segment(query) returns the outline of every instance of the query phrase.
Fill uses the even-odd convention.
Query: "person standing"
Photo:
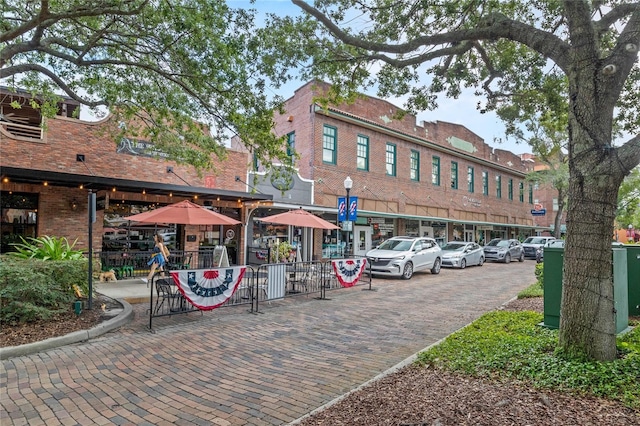
[[[156,270],[159,268],[162,270],[167,261],[168,257],[168,249],[164,245],[162,236],[158,234],[153,236],[155,245],[152,252],[151,259],[147,262],[151,267],[150,271],[147,277],[141,279],[147,284],[152,278]]]

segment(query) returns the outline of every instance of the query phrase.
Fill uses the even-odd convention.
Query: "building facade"
[[[108,117],[100,122],[89,122],[75,118],[79,105],[68,99],[60,103],[58,116],[44,122],[38,111],[29,106],[29,94],[0,90],[2,113],[0,124],[0,160],[2,217],[1,222],[2,252],[10,250],[11,243],[20,242],[20,237],[34,237],[46,235],[68,238],[71,243],[77,239],[76,248],[86,250],[89,246],[88,193],[96,194],[97,203],[96,222],[91,224],[92,250],[146,250],[152,247],[152,234],[161,231],[168,235],[173,249],[192,251],[224,243],[238,260],[243,258],[242,226],[226,227],[176,226],[172,224],[148,225],[128,224],[125,217],[156,207],[188,199],[243,222],[247,206],[259,202],[270,202],[270,196],[251,194],[244,191],[244,186],[235,176],[245,176],[249,158],[246,153],[230,151],[225,163],[217,162],[218,169],[200,174],[190,166],[182,166],[168,160],[147,141],[125,137],[115,140],[109,128],[114,125]],[[23,107],[17,110],[11,106],[12,101],[20,103]]]
[[[441,121],[416,123],[416,119],[385,100],[365,96],[350,104],[322,108],[313,98],[329,87],[325,83],[311,82],[301,87],[286,102],[284,114],[276,116],[276,133],[286,137],[289,150],[297,153],[297,171],[299,177],[312,183],[312,190],[304,204],[326,219],[336,221],[339,198],[345,197],[344,179],[349,176],[353,182],[349,197],[357,197],[357,221],[343,225],[343,231],[319,231],[314,234],[313,253],[326,257],[344,247],[360,256],[390,235],[427,235],[435,238],[441,243],[451,240],[486,242],[493,238],[525,238],[548,230],[548,226],[538,225],[532,211],[538,201],[532,184],[525,181],[525,175],[533,169],[533,161],[505,150],[493,149],[477,135],[461,125]],[[281,198],[274,193],[274,207],[288,208],[286,191]],[[259,227],[254,226],[254,238],[262,237]],[[249,229],[253,224],[251,215],[248,219]]]
[[[430,235],[441,243],[452,240],[485,242],[493,238],[521,238],[548,232],[550,224],[532,213],[537,204],[551,205],[551,200],[541,200],[533,185],[525,181],[525,175],[535,167],[533,159],[490,147],[481,138],[462,125],[442,121],[417,123],[415,118],[386,101],[372,97],[360,97],[355,103],[323,108],[313,99],[329,86],[311,81],[299,88],[285,104],[285,114],[275,114],[276,133],[285,137],[289,152],[296,157],[296,171],[288,177],[258,165],[240,141],[233,140],[226,161],[217,163],[218,169],[200,174],[190,166],[181,166],[164,158],[148,141],[131,138],[113,139],[109,117],[97,123],[76,119],[78,105],[69,99],[60,104],[59,115],[42,125],[42,116],[28,106],[28,95],[2,90],[2,108],[0,160],[2,215],[2,252],[22,236],[62,235],[84,250],[89,246],[87,198],[90,191],[98,197],[97,221],[91,225],[93,250],[147,250],[151,235],[158,227],[130,226],[125,217],[155,207],[189,199],[241,221],[243,225],[222,228],[212,227],[172,226],[161,229],[177,249],[190,251],[225,244],[235,264],[251,262],[249,247],[263,247],[285,239],[296,244],[303,260],[321,259],[351,253],[361,255],[392,235]],[[270,225],[253,219],[300,207],[340,225],[342,229],[329,231]],[[351,177],[350,201],[357,199],[357,219],[352,222],[338,220],[338,202],[346,197],[345,177]],[[117,246],[120,233],[126,236],[124,247]],[[9,106],[15,100],[24,106],[16,110]]]

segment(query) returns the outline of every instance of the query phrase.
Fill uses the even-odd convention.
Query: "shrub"
[[[29,237],[30,243],[20,236],[22,243],[13,244],[17,251],[7,254],[11,256],[26,259],[59,260],[78,260],[84,258],[82,251],[73,249],[77,240],[71,245],[65,237],[58,238],[49,236],[43,236],[37,238]]]
[[[29,322],[37,320],[46,320],[59,313],[70,311],[75,297],[73,285],[77,285],[84,293],[88,295],[88,282],[87,278],[88,264],[86,259],[71,261],[46,261],[35,259],[20,259],[15,257],[3,256],[0,262],[0,322]]]
[[[538,284],[542,287],[544,286],[544,266],[543,268],[544,263],[542,262],[543,263],[538,263],[536,264],[534,273]]]

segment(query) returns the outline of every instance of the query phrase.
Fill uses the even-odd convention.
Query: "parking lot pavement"
[[[3,361],[0,375],[3,384],[0,397],[0,425],[43,424],[149,424],[279,425],[291,422],[367,381],[506,302],[534,282],[535,261],[506,264],[491,263],[462,270],[443,269],[438,276],[422,271],[408,281],[374,278],[372,292],[356,287],[327,292],[327,300],[299,297],[261,305],[261,314],[249,313],[245,307],[224,308],[201,314],[154,319],[155,334],[147,330],[146,305],[138,306],[138,317],[124,328],[90,341]]]

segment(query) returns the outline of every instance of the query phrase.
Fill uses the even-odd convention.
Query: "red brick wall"
[[[144,190],[144,181],[175,185],[186,185],[178,176],[194,187],[207,187],[246,192],[245,184],[234,179],[238,175],[244,182],[250,158],[246,152],[228,150],[226,160],[214,160],[215,170],[205,171],[199,174],[193,167],[155,158],[116,152],[117,144],[108,131],[109,119],[95,123],[69,118],[60,117],[48,120],[43,140],[32,140],[16,138],[0,128],[0,166],[33,169],[35,176],[39,170],[141,181],[140,187]],[[82,189],[37,185],[30,185],[2,182],[2,191],[39,193],[38,226],[37,235],[65,236],[72,242],[78,237],[77,248],[87,249],[88,232],[87,191]],[[168,203],[182,201],[175,197],[137,193],[118,192],[107,194],[113,203],[121,199],[136,201]],[[100,248],[102,242],[103,212],[98,210],[93,237],[93,248]],[[237,207],[235,202],[213,201],[214,205],[225,207]],[[76,161],[76,154],[84,154],[85,163]],[[77,210],[70,210],[73,199],[79,202]],[[186,250],[197,249],[197,243],[187,245]],[[166,172],[167,166],[172,166],[175,174]]]
[[[193,186],[204,187],[206,176],[213,177],[214,187],[240,191],[245,191],[244,184],[235,181],[235,175],[246,176],[246,171],[249,161],[248,154],[229,150],[227,161],[213,160],[216,170],[206,171],[200,174],[190,165],[178,165],[173,162],[144,156],[116,153],[117,143],[107,130],[109,119],[96,123],[61,117],[48,120],[44,140],[38,142],[19,140],[4,132],[2,133],[1,164],[5,166],[28,168],[40,170],[99,176],[121,179],[128,179],[177,185],[185,185],[176,174]],[[76,154],[85,154],[85,163],[76,161]],[[165,171],[167,166],[174,167],[175,175]]]
[[[512,223],[533,224],[526,189],[524,203],[519,202],[519,185],[529,166],[519,156],[504,150],[494,150],[479,137],[462,125],[444,122],[423,123],[425,127],[415,125],[415,117],[407,115],[400,121],[386,122],[398,109],[390,103],[374,98],[359,100],[351,105],[342,105],[338,108],[348,115],[420,138],[424,143],[408,141],[394,135],[325,115],[322,111],[311,113],[313,84],[309,83],[296,91],[295,96],[286,101],[286,112],[276,117],[278,135],[296,131],[296,150],[302,154],[299,166],[301,177],[315,179],[315,204],[335,207],[335,197],[346,194],[342,183],[347,175],[355,182],[350,194],[360,198],[362,205],[376,205],[378,211],[409,214],[406,205],[430,206],[448,212],[448,217],[468,221],[473,220],[503,222],[505,217]],[[337,161],[335,165],[322,163],[322,134],[324,124],[338,128]],[[369,136],[369,171],[356,170],[357,134]],[[396,145],[397,170],[394,178],[385,175],[385,154],[387,141]],[[411,181],[409,177],[411,149],[420,151],[420,182]],[[472,155],[452,147],[446,139],[452,136],[472,143],[476,150]],[[431,185],[431,162],[434,155],[440,157],[441,173],[441,186]],[[451,161],[458,162],[458,189],[450,189]],[[467,190],[467,166],[474,167],[474,193]],[[482,174],[484,170],[489,171],[489,196],[482,195]],[[502,198],[496,198],[496,174],[502,175]],[[513,178],[513,200],[508,200],[508,181]],[[471,197],[481,204],[477,207],[468,201]],[[482,164],[473,157],[485,160]]]

